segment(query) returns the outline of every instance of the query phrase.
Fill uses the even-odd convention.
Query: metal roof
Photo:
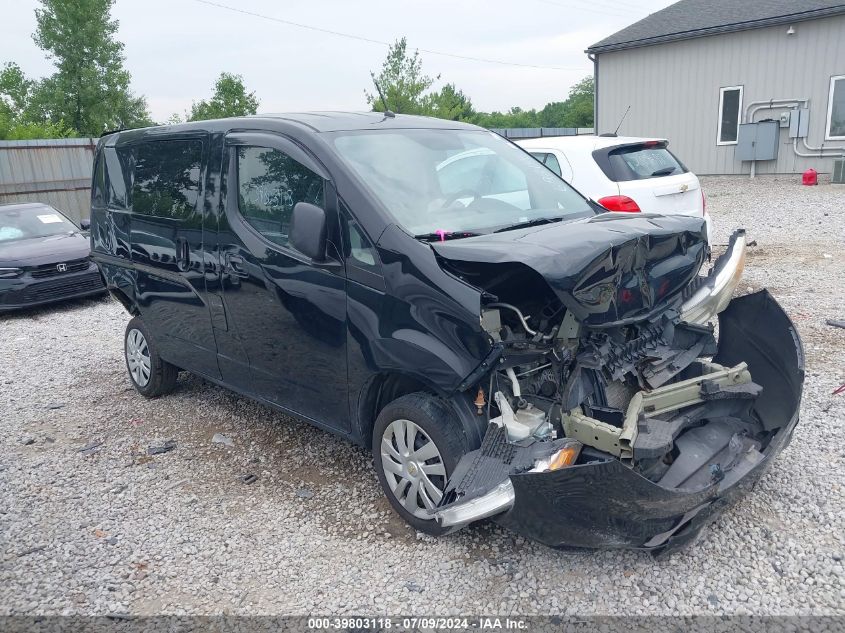
[[[729,32],[733,32],[807,20],[845,13],[845,3],[840,0],[762,0],[739,2],[735,0],[682,0],[637,22],[589,47],[585,52],[595,54]]]

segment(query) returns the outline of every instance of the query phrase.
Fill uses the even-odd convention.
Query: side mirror
[[[81,219],[80,222],[80,226],[81,230],[85,231],[90,230],[91,226],[91,222],[90,219]]]
[[[293,209],[289,240],[293,247],[314,261],[324,261],[327,239],[326,220],[325,210],[308,202],[298,202]]]

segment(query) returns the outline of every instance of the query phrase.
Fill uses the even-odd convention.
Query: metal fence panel
[[[51,205],[63,212],[76,222],[89,216],[91,175],[96,138],[1,141],[0,142],[0,204],[20,202],[43,202]]]
[[[572,128],[550,127],[539,127],[537,128],[493,128],[492,131],[508,139],[524,139],[548,137],[561,136],[569,136],[590,134],[594,134],[594,128]]]

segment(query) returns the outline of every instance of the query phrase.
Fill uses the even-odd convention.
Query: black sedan
[[[0,205],[0,312],[29,307],[61,300],[87,296],[105,292],[102,278],[95,264],[90,260],[90,241],[74,223],[53,207],[40,203],[25,203],[21,204]],[[87,223],[83,221],[83,228],[87,228]]]

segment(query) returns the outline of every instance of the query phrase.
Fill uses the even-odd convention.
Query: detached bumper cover
[[[497,523],[553,547],[636,548],[665,553],[680,548],[695,538],[702,528],[753,487],[770,466],[774,458],[789,442],[798,418],[804,378],[804,362],[802,346],[794,325],[771,295],[765,290],[732,301],[720,315],[720,346],[714,362],[731,367],[745,361],[755,383],[762,387],[762,392],[754,401],[752,412],[773,435],[762,452],[748,452],[721,481],[695,491],[660,487],[616,459],[573,466],[553,472],[512,474],[513,503],[509,510],[496,517]]]

